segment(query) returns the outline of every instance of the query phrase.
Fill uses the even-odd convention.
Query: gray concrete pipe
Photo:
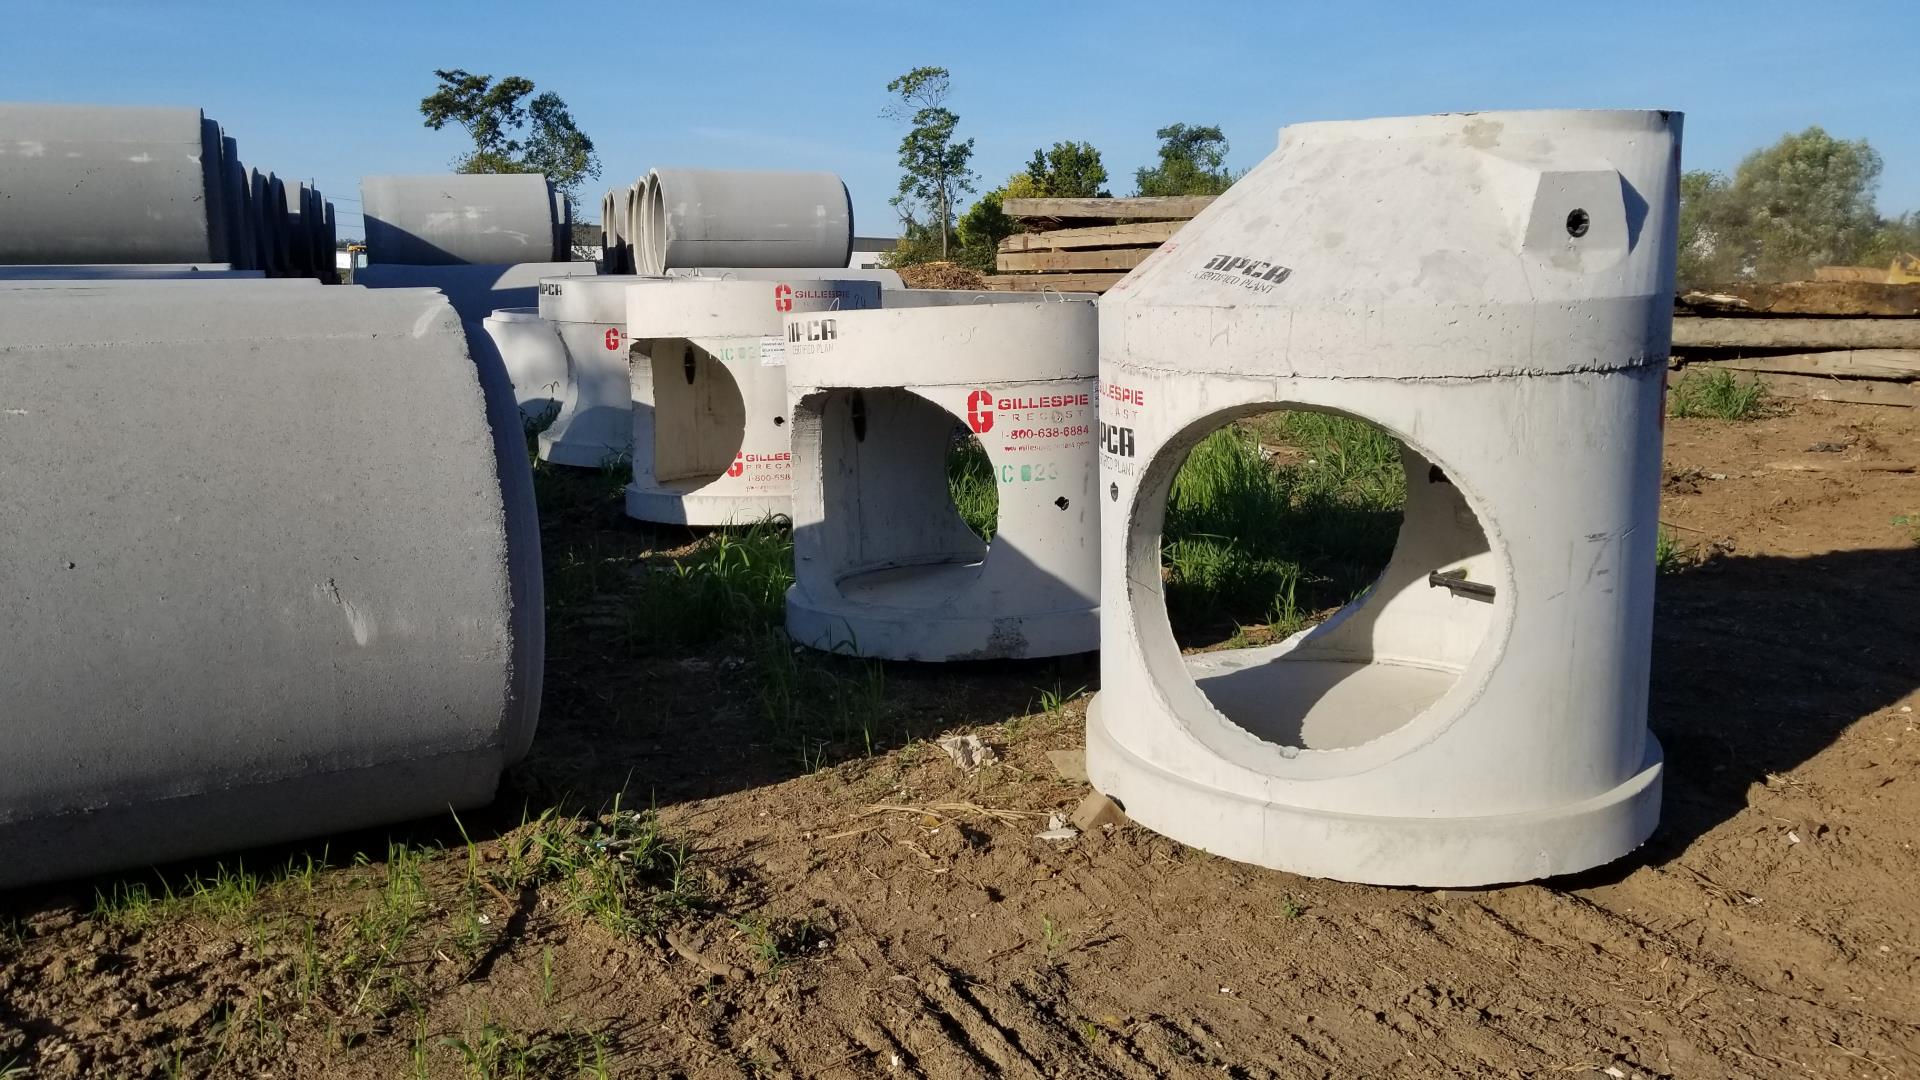
[[[643,229],[647,240],[642,272],[659,274],[674,268],[708,266],[753,267],[845,267],[851,259],[854,218],[847,189],[836,174],[825,172],[670,169],[650,171]]]
[[[523,755],[536,725],[543,656],[541,573],[531,480],[513,397],[502,369],[470,362],[454,311],[428,290],[378,292],[297,282],[209,282],[0,290],[0,506],[0,587],[10,599],[0,630],[0,852],[0,888],[136,866],[432,814],[488,802],[503,768]]]
[[[228,249],[227,261],[235,270],[254,269],[252,259],[252,240],[247,208],[249,194],[245,166],[239,161],[236,140],[223,135],[220,168],[220,186],[222,193]]]
[[[362,179],[361,188],[369,263],[416,265],[495,264],[569,261],[571,244],[561,244],[553,195],[547,179],[536,174],[484,175],[451,174],[416,176],[370,176]]]
[[[10,196],[0,201],[0,264],[203,263],[230,261],[215,254],[222,230],[216,219],[224,200],[217,201],[217,140],[198,109],[40,104],[0,104],[0,189]]]
[[[647,173],[647,178],[626,190],[626,238],[634,248],[627,258],[634,263],[634,272],[645,277],[660,277],[664,272],[657,268],[657,260],[653,256],[653,173]]]

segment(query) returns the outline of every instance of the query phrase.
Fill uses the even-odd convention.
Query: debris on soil
[[[948,289],[961,290],[986,288],[984,277],[980,272],[943,261],[933,261],[895,268],[908,288],[923,289]]]
[[[975,734],[942,736],[936,743],[961,770],[971,773],[984,766],[995,764],[999,759],[998,754]]]
[[[1123,826],[1127,819],[1121,807],[1110,798],[1096,791],[1086,796],[1071,815],[1071,823],[1084,832],[1094,832],[1106,826]]]
[[[1046,756],[1061,780],[1072,783],[1087,783],[1088,777],[1085,769],[1084,750],[1080,748],[1048,751]]]
[[[1048,829],[1035,835],[1037,839],[1063,841],[1075,839],[1081,831],[1069,825],[1065,816],[1056,812],[1050,815],[1048,821]]]

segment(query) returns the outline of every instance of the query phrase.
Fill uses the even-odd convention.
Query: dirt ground
[[[606,646],[588,619],[557,622],[549,641],[548,708],[531,758],[512,773],[496,807],[461,815],[473,852],[448,820],[248,855],[248,867],[324,859],[317,874],[277,871],[237,902],[139,922],[110,912],[115,879],[0,897],[0,1077],[263,1076],[1348,1077],[1920,1077],[1920,474],[1885,470],[1920,463],[1920,421],[1907,410],[1813,403],[1757,422],[1669,420],[1664,520],[1684,550],[1661,580],[1651,722],[1667,753],[1664,821],[1649,845],[1618,863],[1571,879],[1483,890],[1383,889],[1301,878],[1220,860],[1129,825],[1060,843],[1034,837],[1088,789],[1059,775],[1046,752],[1078,748],[1085,697],[1054,703],[1097,681],[1091,661],[884,668],[885,725],[798,756],[763,723],[752,676],[767,659],[732,645],[639,654]],[[520,821],[557,802],[602,812],[617,793],[690,851],[671,886],[682,899],[654,924],[616,928],[581,907],[563,879],[497,888],[530,828]],[[339,945],[370,896],[394,894],[391,842],[425,847],[417,932],[392,954],[404,990],[299,992],[303,936]],[[687,540],[648,534],[612,510],[548,525],[603,532],[616,552],[643,553]],[[925,739],[952,730],[978,733],[1003,759],[968,776]],[[464,925],[459,896],[480,897]]]

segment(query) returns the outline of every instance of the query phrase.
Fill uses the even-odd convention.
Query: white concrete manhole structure
[[[1053,656],[1093,650],[1099,636],[1097,463],[1094,442],[1098,318],[1092,300],[910,290],[886,295],[887,310],[788,317],[785,348],[793,425],[795,584],[787,595],[787,628],[794,641],[819,649],[880,658],[926,661]],[[949,492],[947,462],[962,429],[977,436],[997,481],[998,517],[992,541],[983,541],[958,514]]]
[[[553,419],[562,405],[569,382],[567,353],[554,325],[541,318],[537,306],[497,309],[483,321],[484,329],[500,356],[513,387],[523,422],[547,422]]]
[[[627,325],[638,359],[631,369],[633,480],[626,492],[627,515],[649,522],[710,526],[748,524],[791,511],[792,459],[782,347],[786,314],[851,311],[879,307],[881,287],[875,282],[798,278],[764,281],[671,278],[627,290]]]
[[[1102,690],[1088,711],[1088,776],[1140,823],[1209,852],[1298,873],[1389,885],[1473,885],[1565,874],[1616,859],[1642,842],[1657,824],[1662,754],[1646,725],[1663,387],[1673,289],[1680,116],[1672,112],[1548,111],[1434,116],[1287,127],[1275,152],[1101,300]],[[1373,588],[1322,625],[1272,647],[1181,656],[1170,629],[1161,583],[1162,528],[1171,482],[1190,449],[1225,422],[1277,407],[1328,411],[1374,422],[1403,441],[1407,498],[1396,550]]]
[[[566,377],[559,412],[538,438],[538,456],[549,463],[584,468],[601,468],[621,463],[632,450],[633,426],[630,343],[625,332],[627,287],[663,281],[656,277],[632,275],[603,275],[588,277],[552,277],[541,280],[538,313],[556,331],[565,351]]]

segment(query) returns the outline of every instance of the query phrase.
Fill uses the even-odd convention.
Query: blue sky
[[[0,63],[0,100],[199,105],[228,129],[248,164],[319,182],[355,234],[361,174],[444,171],[465,135],[425,130],[416,111],[437,66],[525,76],[562,95],[598,146],[605,171],[587,201],[657,165],[833,169],[848,181],[861,234],[893,235],[898,127],[880,118],[888,79],[918,64],[950,67],[962,134],[977,139],[975,166],[989,187],[1022,165],[1033,149],[1064,138],[1091,141],[1103,152],[1117,194],[1130,193],[1133,169],[1152,160],[1155,128],[1174,121],[1219,124],[1230,137],[1234,169],[1255,165],[1287,122],[1462,110],[1549,107],[1668,107],[1686,112],[1686,166],[1730,171],[1747,151],[1812,124],[1872,142],[1886,160],[1879,200],[1883,213],[1920,208],[1920,1],[1841,3],[1277,4],[1000,2],[954,5],[816,0],[810,4],[448,2],[191,3],[168,0],[0,0],[7,49]]]

